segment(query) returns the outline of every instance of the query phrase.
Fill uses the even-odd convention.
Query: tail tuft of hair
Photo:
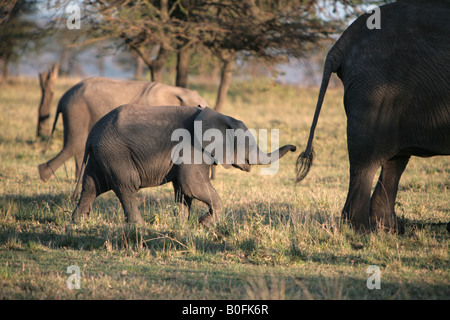
[[[306,177],[309,172],[312,165],[315,154],[314,149],[311,147],[310,151],[306,150],[299,155],[297,159],[296,166],[296,182],[300,182],[301,181]]]

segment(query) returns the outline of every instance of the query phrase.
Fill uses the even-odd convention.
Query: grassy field
[[[401,180],[396,209],[398,215],[407,228],[406,234],[399,236],[381,232],[364,235],[358,234],[339,221],[348,186],[348,164],[346,144],[346,124],[342,89],[328,89],[315,137],[316,159],[308,177],[300,184],[294,184],[296,158],[306,143],[319,89],[276,85],[263,81],[233,83],[224,113],[243,120],[249,128],[279,129],[280,144],[296,144],[299,150],[281,159],[278,174],[264,177],[256,167],[250,173],[219,168],[214,185],[223,200],[225,209],[217,224],[207,231],[195,222],[207,210],[203,204],[196,202],[193,216],[189,222],[178,219],[171,185],[142,190],[138,194],[141,212],[147,224],[138,228],[124,224],[123,211],[115,195],[110,192],[97,199],[89,218],[76,225],[71,223],[71,214],[75,206],[70,197],[75,184],[73,160],[68,161],[48,183],[41,183],[36,166],[54,156],[62,147],[62,123],[61,118],[50,149],[44,156],[40,152],[45,142],[35,137],[40,90],[37,79],[18,79],[0,86],[0,299],[446,299],[450,298],[449,235],[445,227],[450,218],[449,190],[450,158],[438,157],[426,159],[412,158]],[[66,283],[69,276],[67,267],[77,265],[81,270],[80,289],[69,290]],[[381,289],[368,290],[368,267],[372,265],[380,267]],[[52,118],[58,98],[76,81],[59,79],[57,83]],[[214,102],[215,87],[195,83],[194,87],[209,101]]]

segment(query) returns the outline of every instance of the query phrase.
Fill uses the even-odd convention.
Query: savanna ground
[[[50,149],[44,156],[40,152],[46,141],[35,137],[40,90],[37,79],[18,78],[0,88],[0,299],[448,299],[450,295],[450,278],[448,254],[449,236],[445,227],[450,218],[449,189],[450,157],[437,157],[426,159],[412,158],[402,178],[396,206],[397,214],[408,230],[401,236],[380,232],[360,236],[341,222],[340,217],[348,186],[348,165],[346,143],[346,124],[342,89],[328,89],[315,137],[316,160],[307,178],[300,184],[294,184],[295,159],[306,143],[319,89],[277,85],[272,86],[267,80],[233,83],[224,112],[245,122],[249,128],[279,129],[280,144],[295,144],[299,149],[280,160],[278,174],[270,176],[260,175],[257,166],[250,173],[219,168],[213,184],[223,199],[225,209],[217,224],[210,230],[205,230],[195,222],[207,210],[203,204],[196,202],[190,221],[181,221],[177,216],[171,185],[142,190],[138,194],[141,212],[147,224],[136,228],[125,224],[121,205],[111,191],[96,200],[89,218],[76,225],[71,224],[71,215],[76,203],[70,199],[75,183],[73,160],[68,161],[50,182],[44,183],[39,179],[37,165],[53,157],[62,148],[62,122],[61,117]],[[75,264],[81,269],[81,289],[68,290],[66,282],[69,276],[67,267]],[[367,284],[367,268],[373,264],[380,268],[381,289],[368,290]],[[198,83],[192,86],[209,101],[214,102],[216,86]],[[58,78],[52,116],[59,96],[77,81]]]

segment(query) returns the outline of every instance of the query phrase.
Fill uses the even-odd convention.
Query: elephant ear
[[[209,108],[210,107],[205,107],[196,117],[194,120],[194,141],[197,146],[201,146],[202,152],[210,157],[213,163],[220,164],[225,168],[230,168],[231,164],[226,163],[227,146],[234,146],[234,136],[231,130],[226,129],[237,129],[240,125],[240,121],[224,115]]]

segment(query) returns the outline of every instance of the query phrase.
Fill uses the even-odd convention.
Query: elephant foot
[[[212,215],[209,213],[208,213],[204,215],[199,219],[199,223],[203,226],[209,228],[213,225],[213,215]]]
[[[407,231],[403,224],[398,221],[398,220],[394,213],[391,217],[387,217],[385,216],[381,218],[374,216],[376,217],[371,217],[371,224],[377,228],[378,230],[382,230],[386,232],[391,232],[399,234],[403,234]]]
[[[72,214],[72,221],[73,223],[78,224],[82,219],[84,215],[85,214],[80,213],[77,207]]]
[[[190,216],[189,209],[189,208],[182,204],[179,204],[178,212],[176,213],[180,221],[185,222],[189,221]]]
[[[357,222],[350,222],[351,227],[358,233],[362,235],[364,235],[369,233],[374,230],[369,226],[366,224],[359,223]]]
[[[127,218],[127,222],[130,224],[142,225],[145,224],[145,221],[140,214],[138,215],[131,215]]]
[[[51,169],[47,163],[45,163],[38,166],[38,169],[40,177],[43,182],[47,182],[51,177],[53,173],[52,169]]]
[[[354,217],[350,218],[347,213],[343,212],[341,216],[341,219],[351,227],[352,229],[361,234],[366,234],[372,231],[372,228],[368,220],[369,219],[363,221]]]
[[[188,222],[190,217],[189,213],[187,213],[183,211],[182,212],[178,212],[178,219],[183,223],[184,223]]]
[[[386,232],[390,232],[398,234],[403,234],[406,232],[406,228],[405,227],[402,223],[398,222],[394,225],[388,225],[381,223],[376,224],[377,228]]]

